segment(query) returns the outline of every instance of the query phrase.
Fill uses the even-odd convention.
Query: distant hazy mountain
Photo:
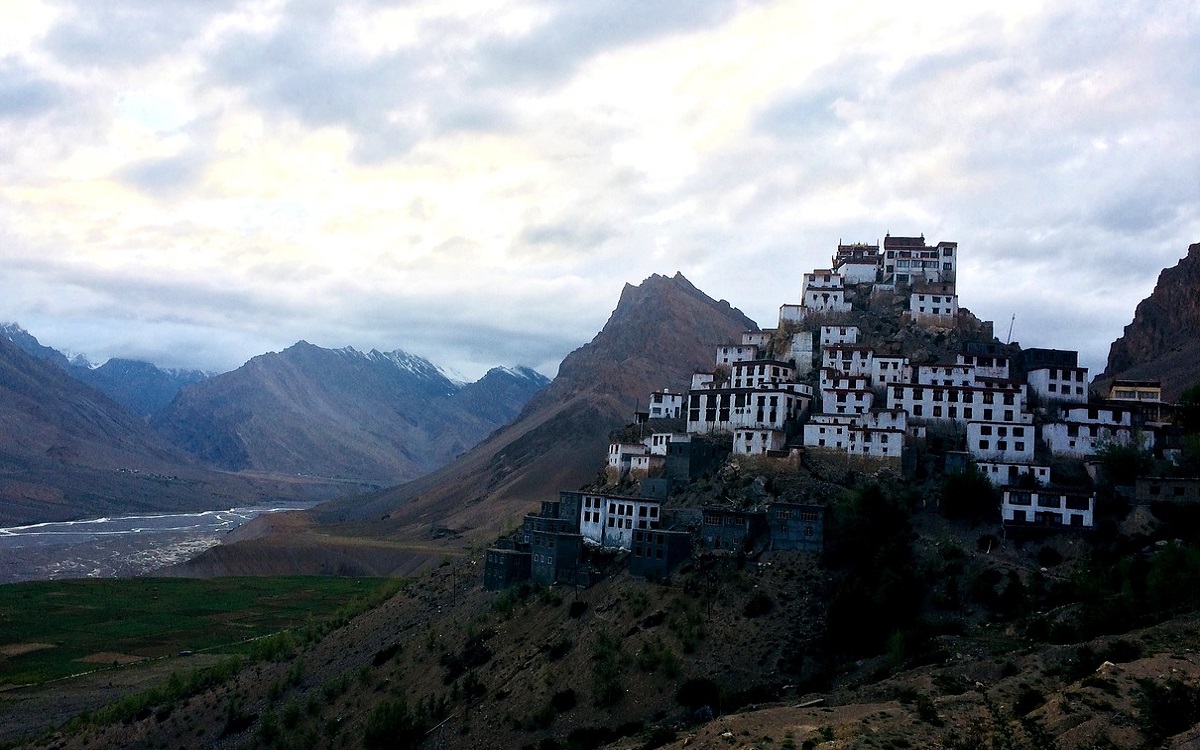
[[[1177,265],[1163,270],[1152,293],[1137,306],[1132,322],[1125,327],[1123,335],[1112,344],[1105,372],[1097,380],[1097,385],[1103,388],[1115,378],[1157,380],[1162,382],[1166,400],[1176,401],[1184,389],[1200,381],[1200,244],[1193,244]]]
[[[147,417],[159,411],[168,405],[183,386],[209,377],[203,371],[165,369],[146,362],[126,359],[111,359],[103,365],[94,367],[83,357],[69,358],[60,351],[43,345],[32,335],[15,323],[0,325],[0,336],[7,338],[31,356],[53,363],[61,368],[74,378],[95,388],[136,414]]]
[[[302,341],[281,352],[260,355],[234,371],[190,385],[152,423],[180,448],[226,469],[279,472],[395,483],[417,477],[449,462],[516,415],[532,395],[549,381],[530,369],[494,369],[476,383],[463,385],[452,380],[428,360],[400,351],[390,352],[324,349]]]
[[[28,354],[0,335],[0,526],[128,513],[205,509],[253,504],[269,499],[326,498],[334,494],[327,488],[315,490],[295,482],[287,486],[260,484],[205,469],[189,456],[170,445],[141,419],[93,388],[70,377],[61,367]]]

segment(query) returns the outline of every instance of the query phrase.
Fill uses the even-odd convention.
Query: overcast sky
[[[1007,335],[1027,346],[1079,349],[1094,374],[1162,268],[1175,264],[1200,237],[1200,18],[1194,2],[768,2],[708,0],[465,1],[0,0],[0,321],[17,321],[46,344],[103,360],[114,355],[222,372],[301,339],[326,347],[405,349],[473,378],[493,365],[528,364],[553,377],[560,359],[600,330],[625,283],[680,271],[705,293],[728,300],[766,328],[774,326],[780,303],[799,301],[802,273],[827,264],[838,241],[877,241],[888,232],[960,243],[960,302]]]

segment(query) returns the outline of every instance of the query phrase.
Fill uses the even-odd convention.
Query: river
[[[229,532],[260,514],[309,508],[313,503],[291,504],[287,503],[186,513],[133,515],[0,528],[0,583],[67,578],[104,577],[127,577],[147,574],[160,568],[182,562],[219,543]]]

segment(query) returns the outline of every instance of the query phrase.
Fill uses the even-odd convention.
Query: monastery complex
[[[795,549],[820,553],[826,509],[819,503],[772,503],[760,508],[672,508],[670,492],[729,460],[844,462],[847,468],[911,475],[919,460],[936,460],[943,472],[978,470],[998,489],[1000,521],[1006,526],[1085,531],[1095,524],[1095,494],[1075,487],[1055,487],[1050,464],[1072,458],[1093,470],[1097,451],[1108,444],[1153,449],[1164,407],[1157,383],[1117,381],[1106,395],[1090,393],[1088,368],[1079,367],[1077,351],[1021,347],[996,340],[992,327],[960,307],[957,286],[959,244],[888,235],[881,244],[839,244],[828,266],[803,274],[798,303],[782,303],[776,328],[743,332],[740,340],[717,345],[711,369],[693,374],[690,382],[654,392],[633,425],[610,442],[606,473],[609,486],[638,486],[637,495],[565,492],[528,518],[521,532],[489,551],[485,583],[495,589],[529,577],[542,583],[581,579],[581,553],[588,545],[630,551],[630,572],[663,576],[695,550]]]

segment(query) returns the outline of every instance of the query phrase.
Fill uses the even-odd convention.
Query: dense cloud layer
[[[797,301],[802,272],[826,263],[838,241],[876,241],[887,232],[960,242],[962,303],[1026,345],[1078,348],[1094,370],[1158,274],[1200,239],[1199,18],[1184,4],[1011,2],[922,8],[888,3],[816,4],[714,0],[690,3],[574,2],[162,2],[77,0],[0,5],[0,262],[6,270],[0,320],[16,320],[51,345],[91,355],[139,357],[164,365],[222,370],[302,338],[324,346],[408,349],[472,376],[495,364],[528,364],[552,375],[561,356],[596,333],[626,282],[677,271],[770,327],[781,303]]]

